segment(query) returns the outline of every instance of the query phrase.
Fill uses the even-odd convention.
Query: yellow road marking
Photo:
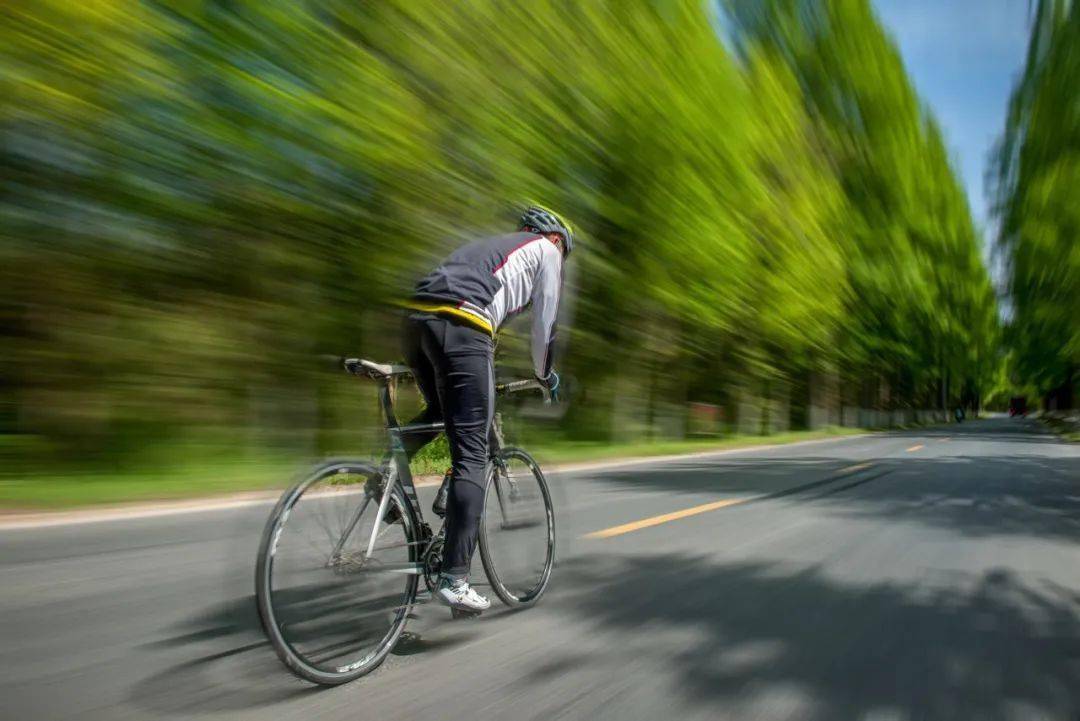
[[[608,538],[696,515],[766,497],[762,495],[748,497],[720,500],[669,513],[643,519],[585,534],[582,538],[589,539],[599,539]],[[841,469],[840,473],[848,474],[863,470],[872,466],[872,462],[864,462]]]
[[[726,499],[705,504],[620,525],[586,534],[583,538],[592,539],[610,538],[637,530],[654,526],[726,507],[743,503],[752,499],[746,498]]]
[[[924,444],[918,444],[913,446],[906,449],[907,452],[913,452],[922,449],[924,446]]]

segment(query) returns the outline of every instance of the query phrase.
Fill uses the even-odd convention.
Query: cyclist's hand
[[[557,401],[559,397],[559,393],[560,379],[558,374],[553,369],[546,377],[537,379],[545,389],[551,401]]]

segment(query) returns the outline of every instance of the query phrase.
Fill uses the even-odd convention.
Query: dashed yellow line
[[[583,538],[592,539],[608,538],[692,516],[726,507],[743,503],[752,498],[741,498],[739,499],[727,499],[713,502],[616,526],[586,534]]]
[[[912,452],[917,451],[923,448],[924,448],[924,444],[918,444],[913,446],[906,449],[906,452]]]
[[[589,539],[603,539],[621,535],[638,530],[732,506],[768,497],[767,494],[739,498],[725,499],[639,520],[585,534],[582,538]],[[846,476],[873,466],[872,462],[864,462],[841,469],[839,473]],[[834,479],[839,480],[840,475]]]

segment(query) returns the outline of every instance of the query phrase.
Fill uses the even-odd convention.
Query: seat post
[[[380,380],[380,400],[388,428],[397,428],[399,424],[395,414],[394,405],[396,395],[392,378],[387,377]]]

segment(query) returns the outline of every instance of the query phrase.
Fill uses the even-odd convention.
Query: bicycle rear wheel
[[[521,448],[504,448],[493,461],[486,488],[484,512],[481,521],[479,547],[484,568],[493,590],[505,604],[515,607],[529,606],[536,602],[544,592],[550,580],[555,554],[555,537],[554,514],[546,479],[535,460]]]
[[[417,593],[419,545],[418,525],[397,484],[391,489],[385,516],[375,528],[380,496],[378,471],[364,463],[344,461],[326,464],[282,496],[265,527],[257,563],[256,596],[263,627],[282,662],[298,676],[326,686],[348,682],[371,671],[383,661],[400,636]],[[373,529],[376,537],[372,554],[367,553]]]

